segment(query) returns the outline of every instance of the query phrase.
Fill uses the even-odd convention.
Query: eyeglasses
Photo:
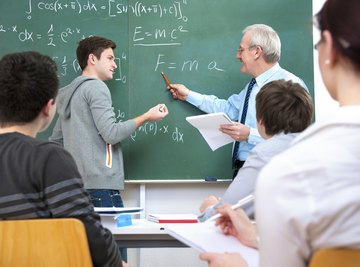
[[[257,45],[253,45],[246,48],[242,48],[240,46],[237,50],[237,53],[241,54],[242,53],[247,49],[251,50],[252,48],[256,47],[260,47],[261,49],[261,47]]]

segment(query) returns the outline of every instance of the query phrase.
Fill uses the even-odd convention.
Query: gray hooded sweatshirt
[[[134,120],[130,120],[117,123],[112,105],[111,94],[106,84],[100,80],[83,76],[78,76],[72,83],[65,87],[60,89],[57,99],[57,111],[59,116],[51,136],[49,140],[60,144],[71,153],[76,162],[83,179],[85,188],[88,189],[109,189],[120,190],[124,188],[124,177],[123,156],[120,142],[136,131],[136,126]]]

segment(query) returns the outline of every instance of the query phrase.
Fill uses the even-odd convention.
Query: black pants
[[[244,165],[245,161],[236,160],[233,165],[233,175],[232,180],[233,178],[233,181],[236,176],[240,168]]]

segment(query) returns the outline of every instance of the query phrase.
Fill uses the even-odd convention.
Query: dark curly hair
[[[28,123],[34,120],[38,115],[45,104],[51,99],[55,99],[58,93],[59,81],[57,75],[57,70],[56,63],[49,57],[32,51],[22,52],[5,55],[0,61],[0,125],[1,127],[22,123]]]

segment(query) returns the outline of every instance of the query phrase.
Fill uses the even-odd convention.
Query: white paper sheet
[[[259,267],[259,254],[258,250],[242,245],[236,238],[232,236],[224,235],[218,227],[216,227],[214,222],[204,222],[206,223],[188,224],[170,225],[166,227],[166,230],[170,235],[189,246],[194,248],[201,252],[216,252],[220,253],[229,252],[236,252],[240,253],[247,263],[249,267]]]
[[[214,151],[220,147],[225,145],[234,141],[230,136],[221,132],[219,128],[221,124],[232,124],[234,123],[225,113],[219,112],[221,113],[213,113],[201,115],[193,116],[186,117],[186,120],[196,128],[198,129],[210,147]]]

